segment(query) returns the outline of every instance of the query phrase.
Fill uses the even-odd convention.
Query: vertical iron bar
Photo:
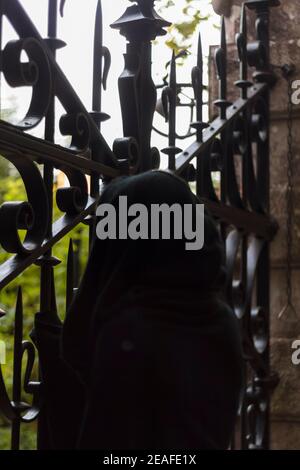
[[[44,163],[44,180],[48,196],[49,212],[49,222],[47,234],[49,238],[52,236],[52,231],[53,195],[53,166],[48,163]],[[50,103],[46,117],[45,122],[45,139],[50,142],[54,142],[55,126],[55,103],[54,92],[52,92]],[[57,33],[57,0],[49,0],[48,7],[48,39],[56,39]],[[49,47],[55,59],[56,56],[56,47],[53,42],[49,41]],[[51,253],[48,254],[51,256]]]
[[[226,112],[227,108],[230,104],[227,100],[227,52],[226,29],[224,16],[222,16],[221,23],[221,32],[220,47],[216,52],[215,57],[219,82],[219,99],[214,103],[219,109],[220,117],[222,120],[226,120]],[[221,201],[225,204],[227,202],[228,166],[227,157],[228,147],[228,132],[225,128],[221,133],[220,137],[223,154],[223,162],[221,171],[220,190]],[[222,238],[225,242],[226,236],[226,224],[222,223],[220,225],[220,230]]]
[[[168,168],[173,171],[175,170],[176,166],[176,154],[181,151],[176,145],[176,118],[177,96],[177,90],[176,67],[176,57],[173,51],[172,58],[170,64],[170,72],[169,85],[163,89],[162,96],[162,102],[164,110],[164,113],[169,124],[168,139],[168,147],[162,149],[162,153],[168,155]]]
[[[242,56],[240,59],[240,78],[243,83],[247,84],[248,73],[247,54],[247,24],[246,9],[244,3],[241,10],[240,29],[241,35],[243,43],[242,46]],[[243,99],[247,99],[247,86],[242,86],[241,92],[241,96]]]
[[[170,170],[175,170],[175,155],[174,150],[176,146],[176,104],[177,94],[176,71],[176,66],[175,53],[173,52],[171,61],[170,70],[170,77],[169,86],[171,92],[169,96],[169,164],[168,166]]]
[[[93,56],[93,73],[92,96],[92,109],[95,115],[95,119],[100,131],[101,129],[101,117],[102,95],[102,72],[103,50],[103,24],[102,5],[101,0],[98,0],[97,5],[95,18],[94,33]],[[90,192],[91,196],[97,198],[99,195],[99,175],[92,171],[90,179]],[[87,218],[86,223],[89,230],[89,248],[91,248],[94,230],[95,221],[95,217],[92,215]],[[92,159],[93,157],[93,148],[92,150]]]
[[[241,98],[246,100],[248,95],[247,91],[251,83],[248,79],[247,46],[247,20],[245,4],[243,4],[241,8],[240,27],[240,32],[237,36],[236,40],[240,64],[240,79],[235,83],[240,89],[240,94]],[[242,288],[242,291],[244,291],[247,281],[248,264],[247,263],[248,239],[246,235],[242,237],[241,246],[241,257],[240,276]],[[241,188],[244,207],[247,207],[247,190],[248,166],[247,168],[248,155],[244,152],[242,155],[242,188]],[[241,448],[247,448],[247,431],[245,418],[247,411],[247,405],[243,404],[241,412],[241,443]],[[250,123],[251,121],[251,114],[247,108],[243,113],[243,121]],[[244,137],[247,143],[247,153],[249,151],[248,147],[253,144],[249,142],[250,136],[250,132],[247,126],[246,133],[248,134]],[[242,329],[246,329],[248,319],[245,315],[241,322]],[[244,370],[245,376],[247,376],[248,363],[245,359]]]
[[[223,51],[222,58],[222,67],[220,71],[220,75],[219,90],[220,99],[225,100],[226,100],[227,96],[227,49],[226,36],[225,21],[224,17],[222,17],[221,28],[221,50]]]
[[[254,73],[253,78],[258,81],[264,80],[271,85],[275,82],[274,77],[270,69],[269,35],[270,17],[270,7],[277,6],[281,3],[277,0],[250,0],[246,4],[250,9],[254,10],[257,16],[256,24],[257,38],[263,44],[265,52],[265,62],[261,69]],[[269,215],[270,179],[270,148],[269,137],[270,115],[270,89],[267,88],[263,96],[266,112],[266,121],[267,133],[266,140],[258,148],[258,152],[257,179],[260,183],[259,190],[265,212]],[[257,305],[263,308],[267,317],[267,334],[269,339],[270,333],[270,249],[269,243],[266,242],[262,250],[258,264],[257,271],[257,286],[256,291]],[[271,380],[270,371],[270,346],[269,341],[263,355],[267,370],[267,377],[258,377],[258,383],[263,397],[267,402],[267,406],[265,423],[265,429],[262,441],[262,448],[268,449],[270,445],[270,393],[271,389],[270,384]]]
[[[103,51],[103,20],[101,0],[98,0],[97,5],[95,18],[94,33],[93,56],[93,72],[92,95],[92,110],[95,115],[95,119],[100,131],[101,129],[101,117],[102,95],[102,73]],[[93,197],[97,197],[99,194],[99,175],[93,172],[91,175],[90,186],[90,192]],[[92,229],[93,224],[90,224],[90,232]],[[91,232],[89,236],[93,236]]]
[[[262,307],[268,316],[268,323],[267,334],[269,339],[270,333],[270,246],[267,242],[264,247],[258,264],[257,275],[257,287],[256,292],[257,300],[257,304]],[[270,205],[270,150],[269,137],[270,115],[270,91],[267,89],[264,96],[267,112],[267,139],[264,145],[264,158],[258,158],[257,173],[258,180],[263,181],[263,202],[266,212],[269,213]],[[257,29],[258,39],[263,42],[266,52],[266,59],[267,61],[266,68],[269,69],[269,5],[265,2],[261,2],[265,4],[258,8],[257,13],[258,18],[257,23]],[[265,388],[263,392],[267,398],[267,413],[265,426],[266,426],[262,444],[263,449],[269,449],[270,445],[270,390],[268,390],[268,383],[265,383]],[[264,358],[268,371],[270,375],[270,345],[268,340],[268,345],[264,354]]]
[[[44,313],[52,316],[50,312],[53,304],[52,296],[54,290],[52,285],[53,269],[51,261],[52,257],[52,250],[50,250],[42,256],[38,263],[41,269],[40,288],[40,311]],[[52,236],[53,202],[53,185],[54,179],[53,175],[54,169],[51,163],[45,162],[44,167],[43,178],[48,198],[49,218],[46,237],[51,238]],[[55,59],[56,56],[56,47],[55,40],[57,36],[57,12],[58,4],[57,0],[48,0],[48,46]],[[54,142],[55,128],[55,96],[53,90],[48,110],[45,120],[45,141]],[[47,449],[49,445],[46,429],[47,423],[42,409],[38,420],[37,443],[38,449]],[[39,380],[42,380],[41,375]]]
[[[219,98],[213,104],[219,108],[220,117],[222,120],[226,120],[226,113],[227,107],[231,104],[227,100],[227,52],[226,33],[225,20],[222,16],[221,25],[221,36],[220,47],[216,50],[215,55],[215,59],[219,84]]]
[[[247,50],[247,21],[246,8],[244,3],[241,8],[240,27],[240,31],[236,37],[236,42],[238,51],[240,66],[240,76],[239,80],[235,82],[235,85],[240,88],[241,98],[246,100],[248,95],[247,90],[252,84],[248,79],[248,73]]]
[[[202,124],[203,120],[203,59],[202,44],[201,33],[199,32],[198,38],[197,61],[197,66],[199,73],[199,78],[198,89],[199,93],[196,97],[197,113],[196,117],[197,121],[198,122]],[[202,129],[198,129],[197,134],[197,140],[201,142],[202,140]]]
[[[247,24],[246,11],[245,4],[243,4],[241,9],[240,28],[240,34],[242,35],[243,41],[243,54],[240,61],[240,76],[241,80],[247,80],[248,72],[247,58],[246,54],[247,34]]]
[[[93,86],[92,109],[93,111],[100,112],[101,110],[101,95],[102,87],[101,89],[102,81],[102,58],[103,36],[103,27],[102,22],[103,22],[101,1],[98,0],[97,5],[95,20],[94,36],[93,57]],[[99,123],[99,129],[101,124]]]
[[[21,393],[22,369],[22,351],[23,329],[23,310],[22,291],[20,286],[17,293],[17,298],[15,312],[14,337],[14,345],[13,368],[13,386],[12,397],[16,407],[17,413],[20,413]],[[11,446],[11,450],[18,450],[20,445],[20,419],[18,416],[12,423]]]
[[[203,142],[203,130],[210,125],[204,122],[203,121],[203,59],[202,42],[201,35],[200,31],[198,37],[197,60],[197,66],[193,68],[192,73],[192,83],[196,104],[196,122],[191,123],[191,127],[196,129],[196,134],[197,142]],[[196,193],[200,198],[203,185],[202,179],[203,173],[202,168],[203,158],[199,155],[197,155],[196,160]]]
[[[219,115],[222,120],[226,120],[226,110],[230,103],[227,100],[227,52],[226,35],[225,22],[224,17],[222,17],[221,24],[221,32],[220,47],[216,50],[215,55],[215,59],[219,84],[219,97],[213,104],[219,108]],[[221,132],[221,141],[223,152],[223,166],[221,174],[220,190],[221,194],[221,201],[225,203],[227,198],[226,192],[227,180],[227,157],[226,159],[227,151],[227,133],[226,129]],[[224,227],[221,223],[221,230],[223,239],[225,239]]]
[[[73,296],[74,284],[74,258],[73,243],[72,238],[70,238],[69,245],[67,260],[67,272],[66,293],[66,309],[67,311],[72,301]]]

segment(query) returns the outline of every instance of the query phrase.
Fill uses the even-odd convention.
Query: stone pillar
[[[283,78],[280,70],[277,66],[294,63],[296,69],[293,79],[300,80],[300,0],[281,0],[281,7],[271,8],[271,63],[275,65],[278,76],[278,81],[271,94],[271,148],[270,152],[271,176],[271,213],[278,221],[280,228],[278,234],[271,247],[271,367],[278,372],[281,381],[273,394],[271,412],[271,449],[300,449],[300,367],[292,364],[291,357],[293,352],[292,344],[295,339],[300,339],[300,182],[300,105],[295,105],[293,111],[293,141],[294,163],[293,173],[294,185],[294,212],[292,266],[293,304],[298,315],[298,319],[293,316],[292,312],[287,312],[280,320],[278,316],[286,303],[286,245],[287,235],[286,220],[287,154],[288,150],[287,139],[287,124],[288,94],[287,81]],[[235,35],[238,31],[241,0],[231,0],[231,16],[226,18],[228,40],[233,44],[227,49],[232,58],[235,49],[233,45]],[[227,9],[222,13],[227,13],[228,1],[224,0],[214,1],[219,4],[219,8],[223,6]],[[215,94],[216,84],[211,70],[211,94]],[[237,78],[233,69],[228,78],[229,85]],[[237,96],[234,87],[230,87],[231,94]]]
[[[271,210],[279,224],[280,230],[272,245],[271,286],[271,310],[272,314],[271,331],[271,366],[279,372],[280,382],[274,393],[272,403],[272,448],[277,449],[300,449],[300,366],[292,365],[291,356],[293,352],[291,347],[294,340],[300,338],[300,225],[300,105],[293,107],[293,142],[294,164],[293,169],[294,191],[294,211],[292,265],[293,304],[298,315],[297,319],[290,310],[280,320],[277,316],[286,303],[286,251],[287,237],[286,218],[287,214],[285,197],[287,185],[287,153],[288,149],[287,140],[288,135],[287,124],[288,90],[286,79],[280,78],[272,94],[271,151]],[[281,6],[272,12],[271,31],[272,51],[271,62],[276,65],[289,64],[293,63],[296,68],[293,80],[300,79],[300,33],[299,29],[300,15],[300,0],[281,0]]]

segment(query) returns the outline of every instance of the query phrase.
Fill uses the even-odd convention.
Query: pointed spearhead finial
[[[64,15],[64,5],[65,7],[66,0],[61,0],[60,5],[60,14],[62,18]]]

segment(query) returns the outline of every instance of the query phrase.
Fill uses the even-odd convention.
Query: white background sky
[[[67,77],[88,110],[91,110],[93,42],[95,15],[97,0],[66,0],[64,17],[58,19],[58,37],[67,43],[67,47],[57,52],[57,59]],[[110,115],[111,119],[102,125],[102,133],[110,145],[115,138],[122,136],[122,130],[117,83],[117,79],[123,68],[123,59],[122,55],[125,51],[125,38],[119,35],[118,31],[110,29],[109,25],[121,16],[125,10],[131,3],[127,0],[102,0],[104,31],[104,45],[109,48],[112,56],[112,65],[109,77],[107,91],[103,93],[103,101],[102,110]],[[43,37],[47,37],[47,16],[48,0],[19,0],[30,16]],[[31,94],[29,89],[23,89],[13,90],[7,87],[2,77],[2,108],[9,106],[13,96],[18,105],[17,113],[20,119],[25,113]],[[165,74],[164,64],[170,59],[171,52],[169,48],[164,45],[165,38],[161,38],[158,45],[153,47],[153,77],[155,82],[160,82],[161,77]],[[200,25],[203,41],[204,54],[207,55],[209,45],[219,43],[219,31],[212,26],[220,21],[214,14],[208,22],[204,21]],[[178,80],[190,81],[191,68],[195,65],[197,36],[195,37],[191,55],[184,67],[178,67]],[[184,4],[184,0],[175,0],[176,5],[164,13],[164,18],[172,22],[182,19],[181,9]],[[8,22],[4,20],[3,29],[3,48],[7,41],[17,37]],[[199,6],[202,14],[213,11],[207,4],[207,0],[199,0]],[[35,135],[42,136],[44,127],[40,126],[33,131]],[[159,146],[164,145],[161,139],[153,135],[154,144]],[[183,119],[179,119],[179,131],[186,130],[187,123],[182,127]],[[61,137],[57,131],[57,142],[62,142]],[[59,116],[63,111],[58,107],[57,112]],[[159,126],[164,122],[158,119]]]

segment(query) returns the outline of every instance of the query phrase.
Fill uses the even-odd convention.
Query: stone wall
[[[300,184],[300,105],[294,106],[293,119],[293,146],[295,158],[294,168],[295,202],[294,213],[295,221],[293,229],[293,282],[294,291],[293,300],[298,317],[288,312],[282,319],[278,319],[278,315],[286,303],[286,204],[285,195],[287,183],[287,115],[288,98],[286,80],[282,78],[280,70],[276,69],[278,73],[278,81],[272,92],[271,101],[271,198],[271,211],[279,223],[280,230],[271,248],[271,358],[272,368],[278,372],[280,377],[280,383],[273,395],[271,413],[271,445],[273,449],[300,449],[300,366],[293,365],[291,361],[292,350],[291,346],[293,341],[300,338]],[[273,9],[271,15],[271,62],[275,65],[280,65],[293,63],[296,67],[294,79],[300,80],[300,0],[281,0],[281,6]],[[233,44],[228,47],[229,58],[234,59],[235,49],[233,45],[235,34],[239,29],[240,0],[232,0],[231,16],[226,19],[228,40]],[[215,73],[211,73],[211,94],[215,96],[216,90]],[[233,69],[229,73],[229,84],[235,80]],[[231,87],[230,92],[233,98],[237,92]]]
[[[278,320],[278,314],[286,302],[285,289],[286,275],[285,271],[286,263],[286,206],[285,195],[287,180],[287,82],[281,78],[278,82],[272,94],[271,107],[272,111],[271,134],[271,211],[279,222],[280,230],[272,245],[271,254],[272,258],[271,281],[271,357],[272,367],[278,371],[280,376],[280,383],[274,393],[272,403],[272,445],[274,449],[300,449],[300,366],[293,365],[291,361],[292,350],[291,346],[294,339],[300,339],[300,228],[300,105],[294,107],[293,133],[294,165],[294,198],[295,202],[294,213],[293,240],[293,302],[299,318],[294,317],[293,312],[288,312],[282,319]],[[300,0],[282,0],[281,5],[272,12],[271,31],[271,59],[273,64],[293,63],[296,67],[295,79],[300,79]]]

